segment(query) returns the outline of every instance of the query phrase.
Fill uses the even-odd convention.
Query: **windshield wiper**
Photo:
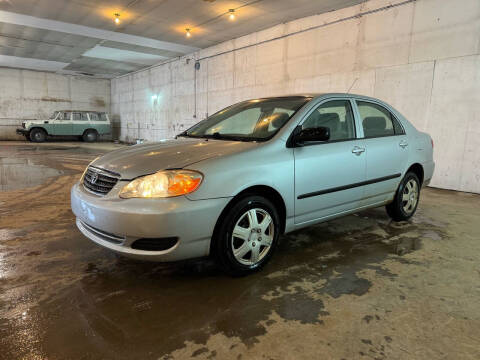
[[[250,141],[250,138],[246,137],[239,136],[226,134],[222,134],[218,132],[216,132],[212,134],[206,134],[202,136],[202,137],[220,140],[240,141]]]
[[[178,135],[176,136],[179,137],[199,138],[210,139],[221,140],[240,141],[244,142],[257,141],[261,141],[261,139],[257,138],[233,135],[223,134],[216,132],[211,134],[197,135],[192,135],[185,132]]]
[[[187,133],[181,133],[175,136],[177,137],[181,137],[196,138],[200,138],[199,136],[195,136]]]
[[[215,139],[229,138],[227,137],[229,136],[223,135],[222,134],[218,132],[214,132],[213,134],[209,135],[204,135],[206,138],[207,136]]]

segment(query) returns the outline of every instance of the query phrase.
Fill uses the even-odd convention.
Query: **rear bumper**
[[[122,199],[118,197],[118,192],[128,183],[120,180],[111,191],[104,197],[97,196],[86,191],[81,184],[77,183],[71,188],[71,208],[77,218],[76,223],[80,231],[88,238],[97,244],[123,255],[137,259],[157,261],[174,261],[205,256],[209,255],[210,241],[217,220],[230,198],[226,198],[192,201],[183,196],[165,199]],[[178,239],[174,245],[167,249],[159,251],[134,249],[132,246],[137,239],[162,240],[166,238],[174,238]]]
[[[424,170],[424,180],[422,186],[428,186],[433,176],[435,165],[434,161],[430,161],[423,164],[422,163]]]

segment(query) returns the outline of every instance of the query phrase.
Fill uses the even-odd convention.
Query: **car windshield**
[[[252,141],[260,141],[269,139],[275,135],[280,129],[291,117],[295,112],[312,98],[296,96],[294,97],[283,97],[251,100],[239,103],[226,108],[218,112],[190,128],[178,136],[222,139],[229,140]]]
[[[58,111],[56,111],[51,115],[50,119],[55,119],[57,117]]]

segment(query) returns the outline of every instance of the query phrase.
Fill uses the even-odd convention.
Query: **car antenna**
[[[359,77],[355,78],[347,92],[348,95],[355,84],[358,79],[358,78]]]

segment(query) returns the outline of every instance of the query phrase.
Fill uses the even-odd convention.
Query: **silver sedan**
[[[255,99],[233,105],[214,114],[171,140],[134,146],[111,152],[93,161],[86,169],[81,179],[71,190],[71,203],[78,227],[83,234],[96,243],[115,252],[134,258],[158,261],[171,261],[212,255],[227,272],[240,275],[254,271],[266,264],[273,254],[281,234],[367,208],[386,206],[387,213],[395,221],[407,220],[416,212],[422,186],[428,184],[434,172],[433,143],[429,135],[420,132],[397,111],[381,100],[349,94],[320,94]]]

